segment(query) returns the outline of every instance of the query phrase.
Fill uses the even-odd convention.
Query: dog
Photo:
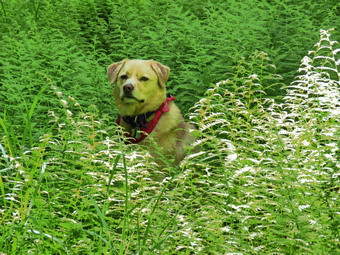
[[[166,92],[166,83],[170,74],[170,68],[154,60],[132,60],[127,59],[111,64],[107,69],[110,84],[114,86],[113,91],[114,99],[120,115],[117,120],[117,124],[121,125],[126,133],[127,139],[130,143],[137,143],[143,146],[146,146],[153,156],[158,157],[154,145],[155,142],[167,158],[173,158],[176,165],[185,157],[186,151],[186,147],[192,143],[195,139],[191,134],[190,130],[194,129],[194,126],[184,121],[183,117],[179,109],[174,102],[175,98]]]

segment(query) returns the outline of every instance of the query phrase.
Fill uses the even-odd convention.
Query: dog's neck
[[[132,132],[126,135],[129,141],[133,143],[137,143],[147,137],[147,135],[151,133],[156,126],[163,113],[170,111],[169,104],[172,101],[176,99],[172,96],[168,95],[167,99],[160,106],[157,110],[145,113],[135,116],[119,116],[116,122],[119,125],[121,125],[121,119],[130,126],[130,130],[127,132]],[[143,131],[142,135],[137,138],[138,133],[137,131]]]
[[[157,111],[162,111],[162,107],[165,105],[167,105],[170,101],[174,100],[172,95],[168,94],[167,93],[166,99],[155,109],[150,111],[144,112],[140,113],[142,114],[134,115],[125,115],[121,114],[121,116],[124,122],[128,124],[131,128],[139,128],[137,129],[145,128],[147,122],[153,119],[154,115]]]
[[[156,111],[152,111],[150,112],[145,113],[135,116],[122,116],[123,121],[130,125],[132,129],[133,128],[146,128],[146,123],[147,123],[149,118],[153,115],[154,115]]]

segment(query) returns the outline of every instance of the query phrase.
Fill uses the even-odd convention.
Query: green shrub
[[[230,253],[259,254],[273,253],[284,254],[336,254],[339,239],[337,194],[338,190],[339,84],[339,49],[329,35],[338,36],[338,31],[321,31],[321,38],[314,50],[304,57],[300,69],[301,73],[288,87],[285,96],[274,102],[282,85],[282,77],[287,85],[300,59],[314,41],[316,28],[334,23],[337,12],[333,2],[257,1],[151,1],[16,1],[0,1],[0,98],[2,102],[0,106],[0,251],[7,254],[103,254],[226,254]],[[194,105],[188,118],[197,124],[196,134],[199,138],[195,144],[200,150],[187,156],[179,167],[168,167],[161,171],[149,154],[138,147],[125,145],[119,128],[113,124],[116,115],[105,73],[107,64],[125,58],[153,58],[171,67],[173,74],[168,86],[184,110]]]
[[[0,58],[2,59],[0,77],[2,85],[1,88],[0,99],[3,103],[0,108],[2,113],[6,113],[5,121],[10,125],[15,134],[25,134],[28,124],[31,135],[28,137],[17,135],[20,146],[32,146],[32,141],[27,141],[37,138],[49,128],[48,123],[49,119],[48,112],[60,108],[60,102],[55,99],[53,87],[57,86],[62,93],[78,98],[82,107],[87,108],[91,105],[97,105],[102,112],[108,114],[114,111],[113,100],[107,95],[111,95],[111,90],[107,84],[104,70],[98,64],[99,59],[95,59],[90,55],[85,55],[76,45],[72,40],[67,39],[57,31],[42,31],[39,33],[33,33],[29,34],[23,33],[11,37],[5,36],[0,44],[1,49]],[[34,101],[38,97],[40,103]],[[39,91],[44,91],[40,95]],[[30,113],[30,109],[35,112]]]
[[[218,83],[206,92],[206,96],[195,105],[191,118],[197,125],[196,133],[201,136],[196,145],[202,147],[199,152],[188,155],[179,168],[167,168],[168,176],[157,181],[153,179],[159,170],[151,157],[137,147],[124,145],[117,125],[105,130],[110,120],[98,118],[98,109],[92,107],[92,112],[84,113],[76,99],[65,96],[55,86],[53,96],[64,106],[56,111],[51,110],[49,116],[52,129],[41,136],[35,147],[29,148],[19,157],[14,157],[9,152],[8,138],[4,138],[0,148],[2,152],[0,186],[1,203],[0,248],[3,252],[20,254],[31,253],[151,253],[180,254],[198,253],[207,254],[242,253],[298,253],[331,254],[335,251],[339,235],[337,215],[338,165],[336,158],[338,153],[337,141],[339,126],[339,99],[338,80],[332,78],[336,75],[338,51],[329,37],[330,31],[322,31],[320,42],[309,56],[304,58],[301,67],[302,74],[287,88],[287,95],[280,104],[266,97],[262,85],[280,82],[279,76],[273,74],[273,66],[266,53],[258,52],[249,58],[240,60],[231,79]],[[334,54],[334,59],[328,58],[329,54]]]
[[[202,132],[202,139],[200,143],[204,145],[200,153],[189,156],[189,160],[184,163],[188,171],[194,172],[201,168],[198,182],[206,185],[205,201],[211,201],[207,207],[201,206],[207,224],[203,228],[207,231],[212,224],[216,227],[206,235],[213,240],[219,240],[221,233],[226,241],[224,245],[214,251],[250,253],[318,253],[332,254],[336,249],[336,244],[339,234],[337,228],[338,222],[335,218],[337,208],[338,170],[337,155],[339,151],[337,143],[339,132],[339,86],[337,66],[338,50],[334,48],[335,42],[330,39],[330,31],[322,31],[320,41],[311,55],[303,59],[300,70],[302,74],[287,88],[287,95],[280,104],[263,97],[262,85],[256,82],[264,78],[255,74],[247,77],[247,72],[252,68],[240,69],[245,76],[219,83],[207,92],[207,96],[198,103],[192,116]],[[256,66],[268,66],[258,61]],[[217,218],[216,211],[223,212]],[[264,77],[272,78],[270,74]]]
[[[53,57],[65,68],[59,71],[73,70],[79,74],[76,82],[83,84],[86,76],[92,76],[85,82],[93,82],[87,86],[97,86],[99,80],[105,88],[105,67],[112,62],[127,58],[153,58],[171,67],[172,74],[169,86],[170,92],[177,96],[180,105],[187,111],[204,93],[214,82],[230,78],[226,73],[230,73],[234,65],[241,57],[250,56],[255,50],[263,50],[273,57],[273,62],[278,68],[278,72],[289,82],[293,78],[298,62],[316,39],[316,31],[322,26],[331,26],[336,16],[336,6],[331,1],[317,2],[310,1],[302,4],[295,1],[277,1],[249,0],[240,2],[232,0],[224,1],[215,0],[202,2],[197,0],[188,3],[182,0],[170,1],[81,1],[77,0],[67,1],[18,1],[2,1],[0,18],[2,25],[0,32],[5,38],[2,59],[13,56],[20,50],[15,47],[8,47],[11,43],[26,41],[23,45],[16,46],[33,50],[32,54],[26,56],[46,63]],[[87,68],[99,70],[100,76],[95,78]],[[88,102],[93,100],[91,93],[81,95]],[[78,90],[78,85],[69,88],[74,97]],[[277,91],[268,91],[274,96],[281,92]],[[19,69],[27,67],[15,62]],[[8,75],[16,76],[11,69]],[[27,47],[27,36],[31,46]],[[78,64],[77,60],[86,64]],[[33,55],[38,51],[40,55]],[[337,36],[338,32],[332,32]]]

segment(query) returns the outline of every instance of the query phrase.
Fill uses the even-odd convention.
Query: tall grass
[[[164,178],[151,156],[137,146],[127,146],[122,142],[119,128],[111,123],[111,119],[99,115],[96,107],[84,108],[78,100],[52,83],[50,96],[60,105],[49,111],[49,130],[33,142],[33,148],[18,142],[13,150],[16,134],[10,127],[8,119],[1,119],[1,126],[5,133],[1,141],[0,182],[0,251],[5,254],[245,254],[337,254],[339,238],[338,214],[339,162],[339,66],[337,43],[330,38],[331,31],[322,30],[320,40],[315,47],[302,61],[300,69],[301,74],[286,88],[287,94],[279,103],[265,95],[264,88],[283,83],[268,55],[263,52],[257,52],[248,58],[240,59],[228,79],[218,83],[208,89],[205,95],[193,108],[189,117],[197,126],[196,135],[201,138],[194,145],[200,148],[199,152],[188,155],[178,168],[168,168]],[[36,104],[42,104],[38,93],[34,104],[27,106],[27,121],[34,117]]]

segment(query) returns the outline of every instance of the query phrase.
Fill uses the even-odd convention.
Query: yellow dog
[[[194,129],[194,127],[188,123],[184,122],[183,116],[174,102],[175,98],[171,96],[167,95],[165,86],[170,74],[170,68],[152,60],[123,60],[123,61],[111,64],[107,70],[109,78],[110,84],[115,84],[113,92],[116,104],[120,114],[117,123],[123,127],[130,142],[148,146],[151,153],[155,156],[155,147],[152,151],[150,139],[157,143],[163,151],[166,156],[175,159],[176,165],[185,157],[185,147],[191,143],[194,139],[190,134],[189,129]]]

